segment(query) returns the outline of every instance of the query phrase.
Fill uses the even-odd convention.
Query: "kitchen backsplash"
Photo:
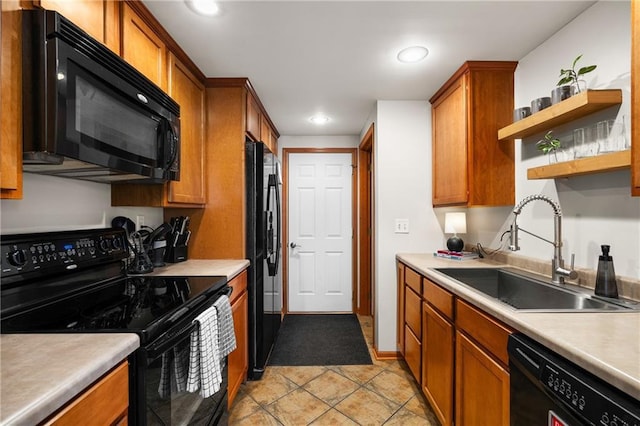
[[[137,216],[143,216],[146,226],[156,227],[163,222],[163,208],[133,207],[111,207],[111,185],[26,173],[24,173],[24,198],[20,200],[0,200],[0,234],[8,234],[108,227],[115,216],[126,216],[135,221]]]

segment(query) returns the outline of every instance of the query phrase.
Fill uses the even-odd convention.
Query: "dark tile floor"
[[[249,381],[242,385],[230,412],[230,425],[282,425],[287,426],[322,425],[439,425],[430,407],[422,395],[417,384],[403,361],[376,361],[371,351],[373,331],[370,317],[359,317],[360,322],[373,360],[373,365],[290,367],[268,366],[261,381]]]

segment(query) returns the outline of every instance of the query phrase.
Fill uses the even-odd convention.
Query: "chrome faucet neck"
[[[514,215],[514,219],[510,229],[510,243],[509,250],[516,251],[520,249],[518,242],[518,231],[521,230],[554,246],[554,255],[552,261],[552,282],[558,284],[563,284],[565,276],[569,277],[573,279],[577,278],[577,274],[573,269],[573,256],[572,261],[571,269],[565,269],[562,257],[562,228],[561,224],[562,212],[559,204],[550,198],[542,194],[536,194],[525,197],[517,204],[513,211]],[[552,206],[554,214],[554,240],[550,241],[535,234],[519,227],[517,223],[517,218],[525,205],[536,200],[544,201]]]

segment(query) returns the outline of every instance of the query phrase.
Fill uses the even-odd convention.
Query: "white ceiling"
[[[248,77],[281,135],[356,135],[360,133],[377,100],[428,100],[465,60],[519,60],[595,2],[591,1],[324,1],[234,1],[220,2],[222,13],[215,17],[198,16],[181,0],[144,0],[147,7],[207,77]],[[416,64],[401,64],[396,59],[397,51],[411,45],[424,45],[431,52],[425,60]],[[318,111],[329,115],[332,120],[324,126],[312,125],[307,119]]]

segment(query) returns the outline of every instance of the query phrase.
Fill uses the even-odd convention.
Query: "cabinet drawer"
[[[423,296],[427,302],[433,306],[446,317],[451,320],[453,319],[453,313],[454,299],[453,295],[436,284],[427,279],[423,279]]]
[[[408,326],[405,326],[405,360],[418,383],[421,383],[421,348],[422,346],[420,340],[416,337]]]
[[[60,412],[44,424],[60,426],[86,424],[88,418],[94,424],[110,424],[115,423],[127,414],[128,400],[128,362],[123,362],[113,370],[79,396]]]
[[[413,332],[416,336],[422,336],[421,325],[421,308],[422,302],[420,296],[407,287],[405,287],[405,321],[406,325],[410,327]]]
[[[247,271],[245,270],[228,282],[228,284],[233,290],[230,297],[230,303],[233,304],[245,291],[247,287]]]
[[[495,319],[457,298],[456,303],[456,327],[463,330],[506,366],[508,364],[507,343],[508,337],[514,331],[500,323]]]
[[[422,294],[422,276],[418,274],[418,273],[407,267],[405,267],[405,283],[410,287],[418,294]]]

